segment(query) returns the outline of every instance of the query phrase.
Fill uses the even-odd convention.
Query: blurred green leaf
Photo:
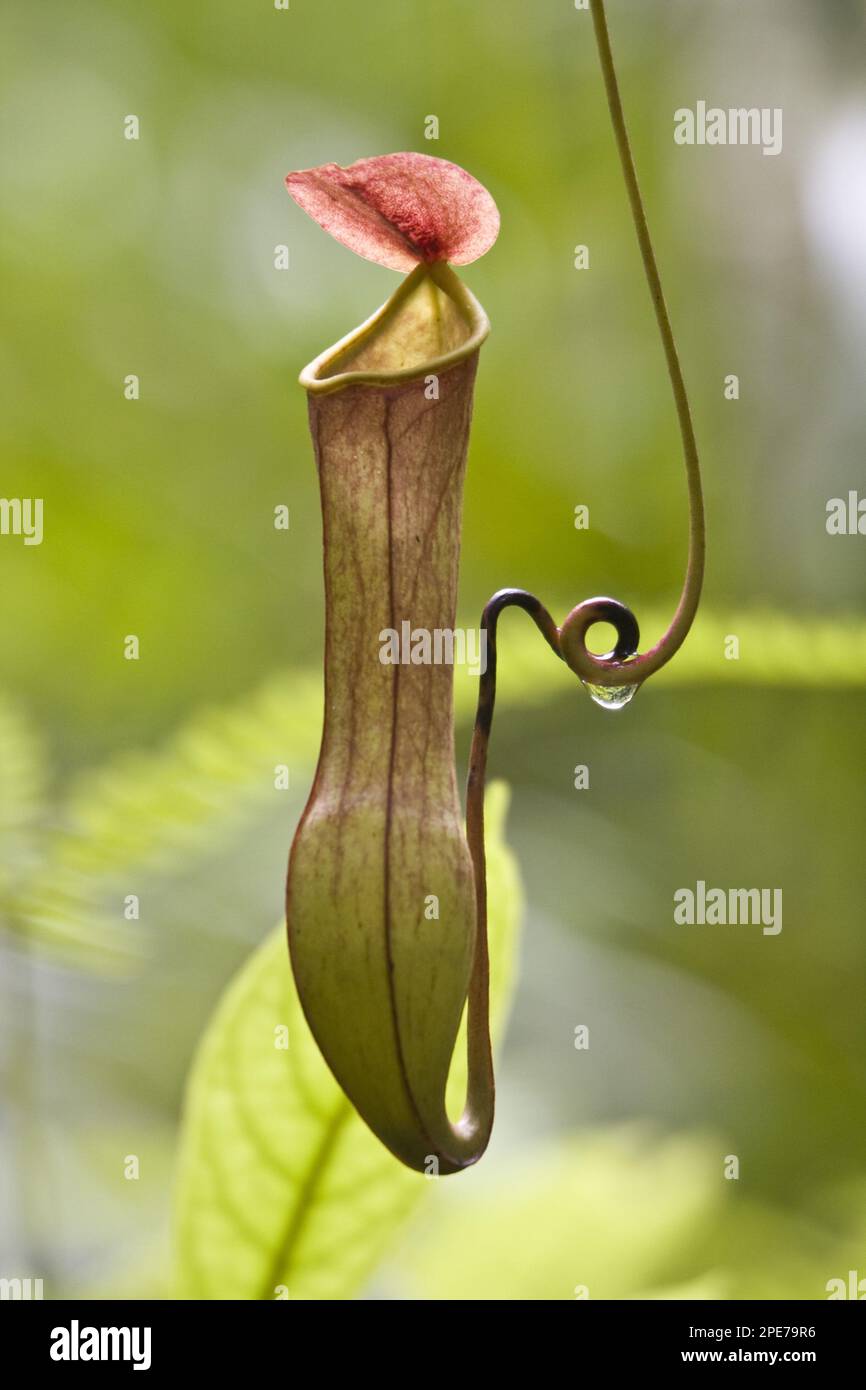
[[[369,1272],[399,1225],[426,1190],[427,1179],[402,1167],[366,1128],[332,1077],[307,1028],[292,982],[283,927],[279,927],[257,950],[229,987],[204,1035],[190,1077],[180,1155],[177,1195],[178,1267],[180,1294],[195,1298],[273,1299],[284,1286],[290,1298],[337,1299],[352,1295]],[[516,865],[502,838],[508,793],[499,783],[487,795],[487,821],[492,1008],[496,1026],[501,1028],[513,973],[520,899]],[[454,1068],[456,1086],[466,1085],[462,1050]],[[276,1046],[276,1029],[288,1028],[288,1050]]]
[[[624,1127],[545,1145],[495,1176],[470,1171],[463,1191],[451,1196],[451,1211],[440,1211],[428,1241],[417,1243],[408,1272],[416,1297],[443,1300],[575,1300],[579,1288],[591,1299],[649,1297],[652,1290],[672,1289],[699,1281],[717,1297],[726,1297],[724,1275],[705,1267],[702,1247],[725,1195],[720,1153],[709,1139],[688,1136],[659,1140],[640,1127]]]
[[[40,735],[24,711],[5,694],[0,694],[0,920],[9,932],[74,963],[91,969],[128,959],[131,952],[117,930],[116,922],[94,923],[85,892],[82,911],[74,912],[68,884],[56,863],[48,870],[45,865],[49,842],[44,829],[47,816],[47,759]],[[39,910],[38,904],[46,889],[51,903],[47,911]]]
[[[214,853],[231,840],[268,797],[274,797],[274,765],[280,763],[305,767],[314,760],[319,733],[321,697],[316,679],[304,676],[270,683],[232,709],[199,711],[159,752],[124,752],[100,769],[81,774],[72,784],[57,830],[45,838],[45,869],[22,889],[17,910],[35,937],[62,946],[89,946],[95,962],[108,971],[126,967],[146,950],[144,934],[122,918],[123,899],[142,872],[158,876],[188,870],[199,856]]]

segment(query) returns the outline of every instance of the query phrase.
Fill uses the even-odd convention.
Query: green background
[[[392,293],[397,276],[352,256],[304,217],[282,188],[287,170],[409,148],[456,160],[490,188],[503,215],[499,243],[463,275],[493,321],[479,372],[465,507],[460,610],[470,624],[497,587],[529,587],[560,617],[591,593],[612,593],[647,618],[644,644],[658,638],[681,586],[687,515],[676,425],[608,121],[589,17],[566,0],[317,2],[83,3],[6,7],[3,26],[2,495],[44,497],[45,543],[0,537],[3,786],[24,786],[28,823],[7,836],[6,893],[2,1269],[46,1276],[52,1294],[158,1286],[181,1093],[194,1045],[225,982],[280,914],[286,853],[312,770],[271,732],[303,724],[314,748],[318,698],[291,704],[292,676],[318,678],[323,622],[318,496],[298,370]],[[703,613],[688,650],[621,715],[604,714],[539,659],[535,689],[509,685],[509,645],[523,618],[505,620],[493,770],[513,785],[510,829],[528,897],[519,992],[499,1071],[499,1117],[492,1150],[476,1175],[444,1184],[361,1292],[380,1297],[572,1297],[587,1240],[611,1260],[602,1285],[614,1296],[695,1281],[717,1297],[824,1297],[826,1280],[866,1266],[864,942],[864,538],[826,535],[826,501],[864,484],[863,354],[866,341],[864,14],[856,0],[756,0],[750,4],[610,0],[609,19],[638,168],[694,410],[708,497],[709,561]],[[675,146],[672,112],[697,103],[784,108],[784,153]],[[782,888],[785,929],[675,927],[671,895],[700,878],[716,886]],[[665,1181],[674,1189],[706,1181],[705,1223],[685,1222],[665,1268],[633,1275]],[[203,791],[178,751],[222,707],[238,735]],[[139,966],[105,980],[95,919],[144,945]],[[131,871],[146,788],[171,833],[145,867]],[[38,945],[50,895],[52,922],[79,926],[84,958],[72,965]],[[290,793],[267,792],[270,768],[291,761]],[[125,894],[142,895],[142,922],[122,921]],[[142,1180],[122,1181],[124,1154],[142,1155]],[[724,660],[725,634],[741,633],[740,663]],[[123,660],[125,634],[140,636],[141,660]],[[590,766],[590,790],[572,789],[575,764]],[[740,1156],[740,1181],[723,1181],[726,1154]],[[126,374],[140,375],[141,400],[123,399]],[[589,1052],[573,1049],[574,1027],[591,1027]],[[278,503],[292,510],[287,534],[271,524]],[[122,138],[126,114],[139,115],[141,139]],[[573,269],[575,245],[590,247],[590,270]],[[727,373],[740,376],[740,400],[723,398]],[[274,246],[286,243],[292,268],[274,269]],[[572,526],[579,503],[590,507],[589,531]],[[424,140],[427,115],[439,117],[439,141]]]

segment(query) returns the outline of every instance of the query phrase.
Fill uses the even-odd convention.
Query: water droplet
[[[640,683],[628,684],[620,686],[604,686],[583,682],[593,701],[605,710],[618,710],[623,708],[631,701],[638,689]]]

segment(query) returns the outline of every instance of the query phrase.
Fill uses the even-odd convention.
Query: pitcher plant
[[[559,627],[539,599],[520,589],[502,588],[489,600],[480,622],[486,649],[470,756],[464,824],[456,786],[451,663],[382,660],[384,632],[452,632],[456,611],[463,485],[479,351],[490,330],[485,311],[450,266],[469,264],[490,249],[500,228],[496,204],[483,186],[454,163],[416,153],[400,153],[292,173],[285,179],[290,194],[325,230],[360,256],[408,274],[383,307],[302,371],[322,501],[326,614],[324,727],[317,771],[291,850],[287,887],[288,938],[294,976],[307,1021],[333,1074],[370,1128],[409,1168],[447,1174],[475,1164],[487,1147],[493,1123],[495,1090],[488,1021],[488,970],[483,795],[496,685],[498,616],[509,605],[525,610],[550,646],[605,708],[620,708],[682,645],[696,612],[703,575],[704,522],[697,452],[688,401],[627,137],[602,0],[591,0],[594,28],[616,142],[678,416],[687,476],[690,515],[688,560],[683,591],[671,625],[656,646],[639,655],[639,627],[630,609],[613,598],[594,598],[576,605]],[[468,1085],[464,1113],[455,1123],[445,1111],[446,1084],[464,1007],[467,1011]],[[590,627],[612,623],[617,641],[607,656],[593,655],[586,644]],[[433,896],[439,904],[435,921],[423,909]]]

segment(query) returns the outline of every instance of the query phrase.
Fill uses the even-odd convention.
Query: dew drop
[[[639,683],[629,684],[618,686],[604,686],[583,682],[593,701],[602,708],[608,710],[618,710],[624,708],[633,698],[639,687]]]

